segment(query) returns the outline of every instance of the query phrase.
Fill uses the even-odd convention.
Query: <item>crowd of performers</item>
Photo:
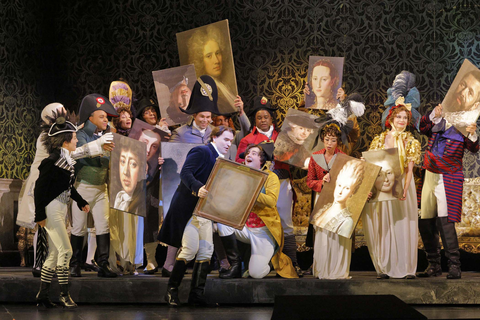
[[[216,83],[210,76],[200,76],[194,85],[188,107],[182,111],[192,116],[188,122],[176,128],[169,128],[160,116],[159,108],[150,100],[143,101],[136,107],[114,107],[106,97],[98,94],[87,95],[82,101],[76,125],[69,121],[69,116],[61,104],[51,103],[42,111],[43,131],[38,139],[35,159],[25,186],[19,212],[19,222],[23,225],[40,225],[38,236],[48,239],[48,256],[36,258],[41,266],[41,287],[36,298],[39,305],[55,307],[49,296],[49,288],[55,273],[61,288],[59,304],[70,309],[76,307],[69,294],[68,287],[69,276],[81,276],[81,267],[86,260],[82,256],[85,241],[89,246],[86,266],[97,271],[99,277],[117,277],[119,263],[125,273],[136,273],[135,258],[118,262],[118,246],[124,245],[112,234],[109,219],[120,212],[111,212],[107,190],[109,154],[115,147],[108,120],[112,118],[116,133],[128,135],[135,117],[172,134],[169,141],[202,144],[189,152],[180,173],[181,181],[174,194],[160,229],[158,219],[146,218],[145,229],[153,229],[149,236],[141,237],[147,258],[144,274],[154,274],[159,268],[154,257],[158,244],[169,245],[161,275],[169,278],[165,301],[172,306],[180,306],[178,291],[189,262],[194,260],[189,305],[205,305],[204,291],[207,275],[212,269],[210,261],[215,253],[219,268],[219,277],[223,279],[247,277],[262,278],[274,270],[280,278],[297,278],[309,273],[320,279],[348,279],[353,239],[340,235],[344,222],[334,222],[329,230],[310,225],[307,241],[313,247],[314,261],[310,270],[301,270],[296,259],[296,245],[292,219],[294,196],[292,184],[292,167],[273,158],[273,143],[280,133],[275,118],[276,109],[266,97],[257,97],[246,115],[240,95],[234,102],[239,111],[237,117],[239,130],[233,130],[231,115],[221,115],[217,107],[218,95]],[[379,279],[441,276],[442,272],[440,261],[440,236],[448,262],[447,280],[461,278],[459,247],[454,223],[460,221],[463,181],[462,160],[465,149],[475,152],[479,149],[475,122],[467,127],[468,136],[463,135],[443,117],[441,104],[421,116],[416,111],[421,103],[413,74],[404,71],[396,77],[385,104],[386,108],[382,121],[385,131],[375,137],[368,150],[398,148],[403,178],[404,193],[397,200],[366,202],[362,215],[365,236],[370,254]],[[267,173],[268,177],[242,231],[192,214],[198,200],[207,196],[206,182],[218,157],[230,159]],[[319,116],[319,138],[325,147],[310,157],[306,184],[314,193],[313,202],[317,199],[324,185],[330,183],[330,170],[338,153],[350,153],[361,133],[356,118],[364,113],[351,110],[364,107],[358,94],[347,95],[340,88],[337,95],[340,103],[333,111],[302,109]],[[348,190],[338,191],[341,186],[337,183],[333,202],[311,218],[321,220],[320,213],[349,217],[345,202],[361,186],[360,167],[344,168],[336,181],[351,181]],[[422,185],[415,187],[413,171],[415,165],[421,163],[421,145],[411,132],[417,130],[428,137],[428,146],[424,151]],[[422,238],[429,264],[425,271],[416,274],[417,260],[418,229]],[[71,207],[71,227],[65,224],[70,198],[77,203]],[[249,254],[242,253],[241,243],[250,244]],[[87,223],[88,211],[93,219],[93,224]],[[160,168],[164,161],[161,156],[157,161]],[[88,232],[87,226],[94,226],[94,232]]]

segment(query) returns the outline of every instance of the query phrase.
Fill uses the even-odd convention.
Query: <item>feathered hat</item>
[[[387,99],[384,104],[387,108],[382,115],[382,128],[385,129],[385,123],[393,107],[400,105],[405,105],[410,110],[412,117],[413,125],[415,129],[419,130],[420,115],[417,109],[420,107],[420,94],[418,90],[415,86],[415,76],[413,73],[404,70],[395,77],[392,87],[387,90]]]

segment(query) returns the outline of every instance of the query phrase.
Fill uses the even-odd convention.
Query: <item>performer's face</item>
[[[318,66],[313,69],[312,74],[312,82],[311,84],[314,92],[317,97],[332,98],[332,86],[333,82],[330,73],[330,68],[323,66]]]
[[[151,130],[144,130],[140,136],[139,141],[142,142],[146,143],[147,147],[147,161],[149,161],[156,153],[159,147],[161,139],[160,135],[155,132]]]
[[[337,138],[336,136],[329,135],[325,135],[323,140],[325,148],[327,152],[332,153],[334,152],[338,145]]]
[[[182,84],[181,87],[178,92],[177,103],[178,108],[186,110],[185,109],[187,108],[191,95],[191,91],[188,87],[187,85]]]
[[[249,150],[245,158],[245,164],[249,167],[257,169],[261,169],[261,158],[260,154],[261,152],[259,148],[255,147],[250,149]]]
[[[304,127],[291,123],[290,124],[291,130],[289,130],[288,134],[292,136],[293,140],[298,144],[303,145],[303,144],[308,137],[313,133],[313,129],[308,128]]]
[[[219,137],[213,137],[213,141],[219,152],[224,155],[227,154],[230,147],[233,141],[234,137],[232,133],[228,131],[224,131]]]
[[[228,118],[224,116],[216,116],[214,120],[214,126],[229,126],[229,118]]]
[[[455,92],[453,103],[453,111],[468,111],[476,109],[480,103],[479,101],[480,95],[480,83],[471,73],[462,79]]]
[[[221,51],[217,42],[213,40],[209,40],[204,47],[203,58],[205,70],[206,74],[215,77],[219,77],[222,72],[222,55]]]
[[[409,119],[406,111],[402,111],[398,113],[397,113],[394,119],[393,118],[393,123],[396,129],[400,130],[399,131],[403,129],[408,125],[408,121]]]
[[[255,119],[256,123],[256,127],[263,131],[268,131],[273,123],[273,120],[270,114],[267,110],[259,110],[256,114]]]
[[[132,122],[130,114],[127,112],[122,112],[120,116],[119,117],[119,127],[122,129],[126,130],[131,128],[132,124]]]
[[[334,193],[334,198],[336,202],[341,203],[345,203],[352,194],[352,187],[355,181],[354,179],[346,174],[345,174],[341,176],[340,175],[337,177],[335,190]]]
[[[93,112],[93,114],[89,117],[89,121],[93,123],[99,130],[103,130],[102,131],[107,129],[108,123],[107,113],[105,111],[101,110],[97,110]]]
[[[142,116],[145,121],[146,122],[151,125],[155,126],[157,123],[157,114],[154,109],[153,107],[148,107],[142,112]]]
[[[202,129],[206,129],[211,122],[211,112],[201,112],[194,114],[194,120],[198,127]]]
[[[139,160],[137,156],[129,150],[122,149],[120,156],[119,167],[119,172],[121,184],[123,189],[131,196],[135,189],[137,182],[139,174],[140,169]]]
[[[383,162],[382,164],[381,162],[382,169],[377,178],[375,182],[375,186],[378,191],[381,192],[387,193],[391,193],[395,182],[395,174],[392,167],[391,167],[389,163],[385,162]]]
[[[76,150],[76,147],[78,140],[76,136],[76,133],[73,133],[71,141],[67,142],[65,141],[63,144],[63,148],[67,149],[67,150],[72,152]]]

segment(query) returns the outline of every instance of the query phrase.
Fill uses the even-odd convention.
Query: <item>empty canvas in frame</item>
[[[228,160],[217,158],[215,165],[207,181],[206,186],[208,193],[207,198],[200,198],[194,211],[194,214],[235,228],[240,230],[244,228],[245,223],[268,176],[265,172]]]

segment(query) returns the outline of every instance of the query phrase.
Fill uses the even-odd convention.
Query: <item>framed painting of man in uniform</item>
[[[309,65],[307,77],[308,89],[305,93],[305,108],[328,110],[334,109],[338,102],[336,98],[337,90],[342,86],[344,58],[342,57],[331,57],[309,56]]]
[[[217,158],[215,165],[205,186],[208,191],[207,197],[199,200],[193,214],[227,225],[240,230],[244,227],[245,223],[268,176],[265,172],[228,160]]]
[[[372,197],[369,202],[392,200],[401,198],[403,194],[403,181],[404,174],[402,174],[397,148],[388,148],[390,149],[369,151],[363,152],[362,155],[367,162],[374,164],[382,168],[377,178],[376,178],[374,186],[372,190]]]
[[[181,180],[180,175],[181,170],[185,162],[188,153],[193,147],[200,146],[203,144],[180,143],[172,142],[161,142],[161,155],[164,159],[164,163],[162,165],[160,180],[161,187],[160,188],[160,198],[162,202],[162,209],[164,214],[167,213],[170,206],[171,200]]]
[[[196,78],[195,68],[193,64],[183,66],[155,71],[152,72],[158,102],[162,116],[167,122],[169,126],[177,124],[182,124],[187,122],[190,116],[187,114],[181,111],[187,108]]]
[[[330,182],[325,182],[322,189],[311,216],[311,222],[314,226],[328,230],[346,238],[350,238],[353,232],[370,192],[382,167],[342,154],[337,154],[336,160],[330,171]]]
[[[115,147],[111,154],[110,161],[109,198],[111,208],[144,217],[146,216],[146,177],[147,163],[146,159],[147,155],[146,149],[146,145],[135,140],[118,134],[114,134],[114,139]]]
[[[307,169],[311,154],[315,151],[321,149],[321,145],[314,146],[315,139],[318,135],[318,124],[314,121],[317,117],[308,113],[293,109],[289,109],[281,128],[282,129],[275,142],[274,156],[276,161],[281,161],[300,168]]]
[[[237,95],[237,87],[233,56],[231,44],[228,20],[224,20],[176,34],[177,38],[177,42],[181,65],[194,64],[197,76],[208,75],[214,79],[218,90],[218,110],[223,114],[238,112],[234,105],[234,101]]]
[[[464,135],[468,136],[466,129],[466,127],[476,122],[480,114],[480,70],[472,63],[469,60],[465,59],[450,88],[442,103],[442,114],[445,119]]]

